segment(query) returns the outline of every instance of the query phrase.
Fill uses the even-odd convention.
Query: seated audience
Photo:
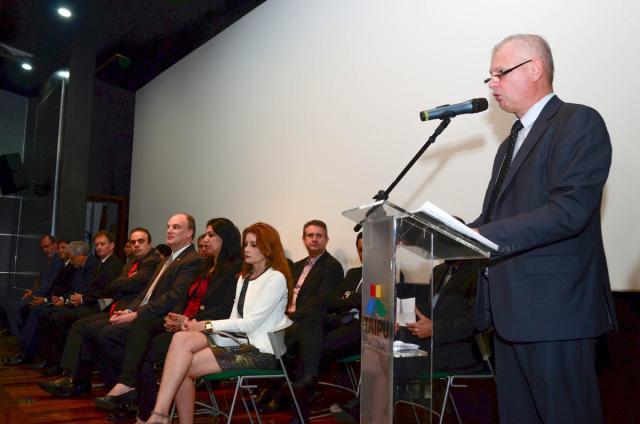
[[[179,331],[184,323],[191,319],[202,320],[215,320],[229,317],[234,300],[236,281],[242,265],[240,232],[232,222],[225,218],[214,218],[208,222],[205,235],[207,254],[206,261],[188,291],[188,301],[182,311],[168,313],[163,320],[158,320],[154,323],[147,321],[134,320],[124,346],[121,339],[111,340],[107,339],[101,350],[107,354],[102,357],[101,366],[106,382],[117,381],[107,395],[96,399],[96,406],[117,412],[121,417],[135,399],[137,387],[139,394],[139,402],[138,417],[142,420],[147,420],[156,400],[157,388],[154,369],[155,363],[164,360],[174,332]],[[148,351],[142,350],[137,347],[141,340],[151,339]],[[129,345],[133,341],[136,345]]]
[[[60,362],[59,367],[55,366],[45,370],[45,375],[54,375],[62,373],[72,376],[81,354],[83,342],[93,345],[97,345],[97,340],[92,339],[93,329],[102,327],[109,324],[109,319],[115,310],[123,309],[145,288],[155,271],[160,259],[151,245],[151,235],[147,229],[139,227],[131,231],[129,237],[129,243],[132,249],[132,259],[126,263],[119,276],[105,287],[101,294],[103,298],[113,299],[112,303],[101,312],[76,321],[69,331]],[[72,395],[76,391],[73,385],[73,381],[67,377],[61,381],[41,383],[41,388],[49,388],[58,383],[65,382],[59,389],[59,394]],[[93,357],[86,354],[87,359]]]
[[[291,281],[288,267],[278,233],[273,227],[263,223],[255,223],[243,231],[244,264],[236,288],[236,297],[230,317],[222,320],[206,321],[191,320],[182,325],[183,330],[174,334],[164,365],[162,379],[155,407],[151,414],[153,422],[169,422],[168,412],[175,397],[181,424],[193,422],[195,396],[194,379],[203,375],[237,369],[272,368],[277,365],[267,334],[287,324],[285,312],[291,291]],[[230,344],[221,337],[212,334],[217,331],[240,332],[245,333],[249,344],[242,347]]]
[[[66,298],[65,305],[57,308],[51,308],[38,317],[38,327],[39,351],[49,366],[57,365],[60,360],[69,330],[75,321],[97,313],[101,310],[97,301],[100,297],[99,293],[112,281],[118,276],[123,266],[119,258],[114,253],[115,243],[114,236],[108,231],[99,231],[94,238],[95,249],[98,260],[95,269],[88,282],[81,287],[72,287],[71,292]],[[72,254],[71,262],[78,267],[84,267],[89,259],[83,255],[76,255]],[[63,300],[59,297],[53,300],[59,305]]]
[[[130,302],[125,306],[117,305],[107,322],[103,320],[86,327],[87,333],[81,347],[88,350],[82,357],[88,356],[94,362],[103,352],[96,348],[101,337],[126,340],[133,321],[140,317],[141,322],[161,320],[168,312],[180,310],[186,301],[188,288],[202,264],[202,259],[198,256],[192,243],[195,230],[195,220],[191,215],[180,213],[170,217],[167,225],[166,238],[167,243],[172,249],[171,255],[158,265],[153,276],[148,282],[147,286]],[[67,396],[79,394],[90,390],[90,371],[86,377],[78,378],[63,378],[41,385],[41,388],[56,395]],[[143,351],[147,351],[149,340],[140,340],[139,348]],[[76,366],[74,374],[78,374],[87,367]],[[105,382],[110,386],[115,385],[115,381]]]

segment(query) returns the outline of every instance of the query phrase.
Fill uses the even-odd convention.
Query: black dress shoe
[[[4,357],[2,361],[4,365],[23,365],[30,364],[32,359],[25,356],[21,353],[16,354],[8,357]]]
[[[136,410],[131,410],[118,408],[112,412],[107,415],[107,421],[112,422],[118,423],[129,422],[134,422],[136,419]]]
[[[63,377],[52,381],[47,381],[38,383],[38,386],[43,390],[56,396],[65,397],[71,397],[80,395],[91,391],[91,381],[77,381],[69,377]]]
[[[120,408],[124,409],[135,410],[137,401],[138,393],[136,389],[130,391],[120,395],[114,396],[109,395],[98,397],[94,400],[95,405],[99,408],[108,410],[112,410]]]

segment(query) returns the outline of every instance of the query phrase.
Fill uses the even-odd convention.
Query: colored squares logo
[[[370,284],[370,299],[367,305],[366,311],[366,315],[373,318],[376,313],[379,318],[386,317],[387,313],[384,305],[381,300],[382,294],[382,285],[378,284]]]

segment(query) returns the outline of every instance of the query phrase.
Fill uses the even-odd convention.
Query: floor
[[[0,365],[0,424],[23,424],[40,423],[53,424],[62,423],[71,424],[75,423],[90,424],[107,422],[105,413],[95,407],[93,403],[94,397],[105,394],[105,389],[99,386],[99,376],[94,376],[94,387],[92,393],[70,399],[58,398],[50,395],[37,387],[37,383],[43,379],[40,372],[27,366],[8,366]],[[471,423],[486,424],[495,422],[495,389],[492,382],[472,384],[470,392],[456,394],[456,401],[465,424]],[[346,391],[323,387],[323,399],[312,407],[317,411],[323,411],[335,402],[345,402],[351,399],[351,395]],[[228,410],[233,392],[231,385],[224,384],[215,390],[216,397],[222,410]],[[262,414],[262,422],[266,424],[288,423],[292,416],[292,412],[285,411],[280,413]],[[5,357],[16,349],[15,337],[0,336],[0,357]],[[412,409],[406,406],[399,406],[396,411],[396,422],[416,422]],[[241,405],[237,405],[233,422],[241,423],[250,422]],[[196,416],[195,423],[209,423],[226,422],[226,420],[210,416]],[[313,419],[313,424],[333,424],[338,422],[331,416]],[[428,422],[427,414],[418,410],[419,422]],[[454,416],[447,416],[445,422],[450,423],[457,422]],[[205,400],[206,392],[202,391],[198,396]]]

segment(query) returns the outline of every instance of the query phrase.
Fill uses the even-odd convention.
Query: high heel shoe
[[[108,395],[100,397],[95,398],[94,402],[97,407],[102,409],[111,410],[120,408],[123,409],[127,409],[134,408],[137,401],[138,393],[137,389],[134,389],[120,395]]]

